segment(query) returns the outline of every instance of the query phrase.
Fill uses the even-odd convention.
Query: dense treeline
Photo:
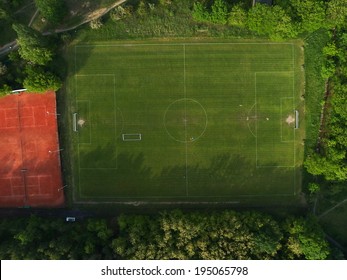
[[[12,220],[6,219],[0,221],[0,259],[6,259],[325,259],[329,257],[330,249],[324,238],[324,234],[318,225],[314,217],[289,217],[281,221],[269,215],[255,212],[241,212],[227,211],[207,213],[195,212],[186,214],[180,211],[163,212],[156,216],[134,215],[124,215],[119,217],[117,221],[101,219],[90,219],[81,222],[67,223],[60,219],[53,219],[33,217]]]
[[[329,81],[329,86],[327,94],[327,100],[325,104],[325,113],[320,133],[321,138],[318,144],[316,151],[309,154],[305,163],[307,170],[314,175],[323,175],[326,180],[334,182],[345,182],[347,179],[347,93],[347,35],[346,30],[343,28],[335,31],[331,41],[325,48],[324,52],[327,58],[327,63],[330,70],[328,71]]]
[[[221,0],[209,1],[202,0],[194,2],[192,15],[195,20],[201,22],[207,22],[217,24],[226,24],[232,27],[240,27],[247,28],[259,35],[271,37],[271,39],[278,40],[289,38],[295,38],[300,34],[307,32],[312,32],[322,28],[329,28],[331,25],[331,18],[332,14],[330,6],[326,6],[325,1],[315,0],[304,0],[306,1],[297,0],[275,1],[275,5],[256,4],[253,8],[248,6],[251,1],[237,1],[236,5],[233,1]]]
[[[347,191],[346,185],[347,179],[347,50],[347,0],[333,0],[327,2],[327,9],[326,13],[329,18],[329,24],[331,28],[330,39],[322,51],[322,56],[325,60],[325,64],[322,68],[322,75],[327,81],[327,90],[324,104],[323,102],[322,117],[318,137],[315,147],[309,150],[305,163],[305,167],[309,173],[316,176],[316,183],[310,184],[311,188],[311,192],[318,192],[320,188],[319,184],[326,186],[324,191],[330,195],[339,195],[343,192]]]

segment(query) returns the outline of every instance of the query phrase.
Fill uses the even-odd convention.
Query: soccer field
[[[69,93],[73,96],[69,128],[72,132],[72,164],[75,202],[92,201],[98,202],[155,201],[238,201],[243,198],[270,197],[294,197],[301,189],[301,169],[303,153],[301,120],[303,115],[300,87],[302,72],[300,65],[300,48],[291,43],[128,43],[124,44],[108,44],[76,45],[73,50],[71,65],[73,73],[69,81]]]

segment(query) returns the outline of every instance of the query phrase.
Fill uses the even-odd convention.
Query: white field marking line
[[[34,176],[38,178],[38,185],[37,185],[39,188],[39,194],[36,195],[39,196],[44,197],[53,196],[53,193],[55,192],[51,191],[51,193],[47,194],[42,194],[41,189],[40,178],[43,177],[47,177],[51,180],[50,181],[52,187],[53,185],[52,175],[36,175],[38,176]]]
[[[280,98],[280,130],[281,138],[281,142],[283,142],[283,138],[282,134],[283,136],[282,129],[283,125],[282,124],[282,98]]]
[[[85,77],[90,76],[94,77],[99,76],[109,76],[113,77],[113,90],[114,106],[114,110],[116,110],[116,95],[115,91],[116,85],[115,79],[115,74],[80,74],[82,75],[76,74],[75,77],[75,82],[76,80],[75,87],[76,93],[75,97],[76,106],[78,102],[88,102],[88,116],[90,119],[90,108],[91,108],[89,99],[77,100],[77,92],[78,94],[77,87],[77,77]],[[81,184],[80,186],[81,178],[81,169],[85,169],[86,168],[81,168],[80,159],[80,144],[82,145],[85,144],[90,145],[92,144],[91,125],[89,125],[89,133],[90,139],[89,143],[80,143],[77,140],[78,150],[78,166],[79,172],[78,187],[78,191],[80,198],[81,196]],[[118,167],[117,156],[116,159],[116,167],[114,168],[107,168],[104,169],[110,170],[116,170]],[[116,121],[115,124],[115,136],[114,134],[115,139],[113,140],[116,140]],[[105,168],[91,168],[89,170],[99,169],[103,169]],[[115,122],[116,120],[116,111],[114,114]],[[73,196],[74,201],[76,200],[75,196]],[[117,155],[117,151],[116,149],[116,153]],[[75,48],[76,50],[76,45]]]
[[[90,138],[89,139],[89,143],[79,143],[79,137],[77,141],[78,151],[78,168],[81,169],[80,158],[80,145],[86,144],[87,145],[91,145],[91,127],[89,130],[89,134]],[[83,100],[82,102],[89,102],[88,103],[88,115],[90,111],[90,101],[88,100]],[[82,101],[78,101],[77,102],[78,105],[78,102],[80,102]],[[78,112],[78,108],[77,106],[77,110]]]
[[[255,106],[256,104],[255,102],[249,110],[247,114],[247,117],[251,116],[250,115],[250,113]],[[256,138],[257,136],[253,133],[251,129],[250,128],[248,120],[247,123],[248,128],[252,135]],[[256,117],[255,120],[256,122]]]
[[[77,59],[76,50],[77,46],[75,44],[74,49],[74,65],[75,63],[74,67],[75,65],[75,69],[74,73],[77,73]],[[76,74],[75,75],[76,77]],[[77,92],[76,93],[77,95]]]
[[[20,108],[20,101],[17,95],[17,105],[18,123],[18,128],[20,136],[20,140],[19,141],[20,145],[21,161],[21,167],[23,168],[25,167],[24,160],[25,160],[24,157],[23,140],[21,119]],[[22,178],[24,186],[25,190],[26,189],[25,180],[25,178],[23,180],[23,174],[22,173]],[[24,175],[25,177],[25,173]]]
[[[82,170],[117,170],[117,168],[111,168],[113,167],[107,168],[100,168],[92,167],[90,168],[84,167],[79,168]]]
[[[114,107],[114,139],[114,143],[116,143],[117,137],[117,111],[116,94],[116,76],[117,75],[113,74],[113,89]],[[118,156],[117,158],[118,152],[118,145],[116,145],[115,154],[116,152],[116,170],[118,167]]]
[[[187,124],[186,120],[187,116],[187,100],[186,81],[186,59],[185,44],[183,44],[183,71],[184,89],[184,94],[185,112],[185,143],[185,155],[186,171],[185,175],[186,189],[186,196],[188,196],[188,155],[188,151],[187,132]]]
[[[79,150],[78,135],[76,135],[77,143],[77,153],[76,158],[78,165],[78,179],[77,177],[78,184],[76,184],[78,188],[78,190],[76,190],[74,186],[72,189],[72,197],[74,203],[76,200],[76,191],[80,192],[80,183],[79,185],[80,179],[80,175],[79,160],[80,162]],[[77,108],[77,78],[76,74],[75,74],[74,79],[75,80],[74,87],[75,92],[74,97],[74,103],[76,110]],[[76,73],[77,73],[77,67],[76,48],[76,44],[74,47],[74,63],[75,69],[74,73]],[[72,178],[73,182],[75,181],[74,177],[73,180]],[[71,176],[73,177],[75,176]]]
[[[5,112],[5,118],[6,120],[9,119],[17,118],[17,116],[13,117],[8,117],[7,115],[7,111],[10,110],[17,110],[17,107],[11,107],[13,108],[10,108],[0,109]]]
[[[254,43],[250,42],[246,43],[238,42],[240,43],[234,42],[223,42],[217,43],[219,42],[215,42],[195,43],[183,42],[181,43],[138,43],[110,44],[85,44],[75,45],[75,48],[79,48],[98,47],[126,47],[147,46],[172,46],[193,45],[293,45],[293,43],[259,43],[254,42]]]
[[[293,104],[294,104],[294,100],[293,97],[281,97],[280,100],[280,125],[281,123],[280,127],[281,137],[281,142],[286,143],[291,143],[295,140],[294,139],[292,140],[288,140],[284,141],[283,138],[283,121],[282,116],[283,118],[282,101],[284,99],[291,99],[293,100]]]
[[[14,189],[12,182],[12,178],[13,178],[15,177],[10,177],[9,179],[10,185],[11,195],[7,196],[4,197],[8,197],[13,195],[13,187]]]
[[[207,201],[183,201],[185,200],[178,201],[172,202],[174,201],[165,201],[159,202],[147,201],[143,201],[139,200],[135,201],[133,199],[128,201],[127,200],[123,201],[106,201],[102,202],[98,201],[90,201],[90,200],[83,202],[85,201],[76,201],[76,204],[81,204],[94,205],[98,204],[107,205],[128,205],[132,206],[145,205],[200,205],[217,205],[215,204],[222,205],[233,205],[241,203],[243,202],[238,201],[220,201],[222,202],[214,201],[209,202]]]
[[[293,197],[293,194],[275,194],[263,195],[249,194],[245,194],[243,195],[236,195],[214,196],[208,196],[210,195],[202,196],[189,196],[189,198],[240,198],[245,197],[249,198],[268,197]],[[110,199],[125,200],[130,199],[128,200],[141,199],[162,199],[183,198],[187,198],[186,194],[181,196],[124,196],[120,197],[112,196],[99,196],[96,198],[103,199]],[[125,201],[95,201],[89,199],[91,198],[95,198],[96,197],[88,196],[83,196],[83,195],[79,197],[82,199],[86,199],[90,200],[87,202],[81,201],[75,201],[78,203],[113,203],[121,203]],[[188,203],[200,203],[198,200],[197,202],[191,201],[185,201]],[[154,204],[159,203],[163,203],[161,202],[149,201],[149,203],[153,203]],[[218,201],[217,203],[224,203],[228,201],[226,201]],[[215,203],[217,202],[209,202],[211,203]],[[167,201],[171,203],[173,202],[169,201]]]
[[[293,106],[293,113],[295,110],[295,57],[294,44],[292,44],[292,65],[293,81],[292,88]],[[293,129],[294,131],[294,139],[293,144],[294,162],[294,168],[296,164],[296,153],[295,148],[296,134],[295,125]],[[293,193],[295,196],[296,192],[295,190],[296,186],[296,170],[297,169],[293,168]]]
[[[86,201],[88,202],[77,201],[76,204],[86,204],[93,205],[97,204],[110,205],[128,205],[132,206],[147,205],[183,205],[181,204],[188,205],[217,205],[215,204],[222,205],[220,204],[227,205],[233,205],[238,204],[241,202],[239,201],[226,201],[222,202],[210,201],[212,202],[204,201],[199,201],[195,202],[191,201],[161,201],[157,202],[147,201],[136,200],[135,202],[133,198],[131,200],[115,201],[101,201],[103,202],[97,201],[99,202],[93,201]]]
[[[36,121],[35,112],[34,108],[44,108],[44,112],[48,112],[47,106],[46,105],[44,106],[29,106],[31,107],[32,115],[31,117],[33,120],[34,125],[30,126],[25,126],[28,127],[39,127],[46,126],[48,125],[47,120],[47,118],[44,118],[45,122],[45,124],[41,125],[36,125]],[[54,114],[56,121],[58,117],[56,109],[57,109],[56,104],[55,106],[55,112],[52,113]],[[29,108],[28,106],[27,108]]]
[[[231,45],[292,45],[293,48],[293,43],[176,43],[172,43],[170,44],[106,44],[102,45],[98,44],[84,45],[75,45],[75,74],[76,72],[77,67],[76,58],[76,48],[79,47],[98,47],[127,46],[148,46],[152,45],[155,46],[159,46],[164,45],[162,46],[179,45]],[[263,73],[272,73],[289,72],[287,71],[270,71],[266,72]],[[257,162],[257,142],[256,144],[256,164]],[[256,99],[256,82],[255,84],[255,101]],[[257,130],[257,121],[256,123],[256,132]],[[256,79],[256,72],[255,74],[255,81]],[[111,74],[104,74],[107,75],[113,75]],[[102,74],[96,74],[99,75],[104,75]],[[257,141],[257,136],[256,138],[256,143]],[[257,111],[257,107],[256,106],[256,111]],[[256,101],[255,104],[256,105]]]
[[[90,115],[90,108],[91,108],[90,104],[90,100],[83,99],[85,100],[77,100],[76,102],[77,114],[78,112],[78,103],[88,103],[88,116],[87,116],[89,119],[89,123],[90,125],[88,125],[89,129],[88,128],[89,134],[89,142],[87,143],[79,143],[79,138],[78,139],[78,145],[91,145],[92,143],[91,126]],[[78,136],[79,134],[76,136]]]
[[[8,198],[23,197],[23,195],[19,194],[18,195],[14,195],[13,192],[14,187],[12,183],[12,179],[17,178],[22,179],[21,177],[17,177],[11,176],[13,177],[9,177],[1,178],[2,179],[7,179],[10,183],[11,194],[9,195],[1,195],[0,198]]]
[[[196,100],[191,98],[180,98],[182,99],[178,99],[169,104],[170,105],[166,108],[163,119],[163,123],[165,130],[170,138],[175,141],[180,143],[193,142],[197,141],[200,138],[204,135],[207,128],[208,122],[207,112],[206,111],[202,104]],[[167,113],[172,105],[178,102],[182,102],[180,101],[189,101],[197,103],[202,109],[205,115],[206,120],[204,129],[200,135],[198,137],[191,141],[184,141],[177,139],[171,135],[166,126],[166,124],[165,122]]]
[[[263,168],[272,167],[289,168],[294,168],[295,166],[295,156],[294,158],[294,162],[293,166],[278,166],[262,165],[258,165],[258,154],[257,143],[258,145],[257,136],[256,138],[256,168]],[[262,73],[260,74],[267,73],[271,73],[269,72],[255,72],[255,104],[257,104],[257,86],[256,88],[257,80],[257,73]],[[257,123],[257,106],[255,106],[256,116],[256,134],[258,134],[257,131],[258,128]],[[279,71],[277,72],[270,72],[273,73],[293,73],[290,71]],[[295,147],[295,143],[294,142],[294,147]],[[295,149],[294,148],[294,153],[295,151]],[[292,97],[287,97],[290,98]]]
[[[73,196],[74,204],[77,200],[76,197],[77,194],[79,198],[80,196],[81,198],[81,182],[80,184],[81,180],[81,170],[82,169],[78,168],[78,188],[77,190],[73,190]],[[75,194],[76,192],[76,195]]]
[[[257,119],[257,72],[254,73],[255,81],[254,79],[255,87],[255,130],[256,138],[255,136],[256,148],[256,169],[258,166],[258,156],[257,143],[258,145],[257,137],[258,133],[257,132],[258,128]]]
[[[115,74],[76,74],[75,76],[79,77],[79,76],[83,77],[88,76],[96,77],[94,76],[115,76]]]
[[[257,166],[258,170],[260,168],[269,168],[267,167],[276,168],[292,168],[296,167],[293,165],[293,166],[277,165],[261,165]]]

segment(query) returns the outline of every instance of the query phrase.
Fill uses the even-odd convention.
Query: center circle
[[[204,133],[206,129],[207,125],[207,115],[206,111],[202,105],[197,101],[193,99],[183,98],[184,99],[179,99],[171,103],[168,107],[165,112],[164,119],[164,125],[166,130],[168,134],[173,140],[184,143],[193,142],[199,139]]]

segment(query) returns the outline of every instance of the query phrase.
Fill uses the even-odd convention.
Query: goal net
[[[142,134],[122,134],[122,140],[125,141],[141,141],[142,139]]]

